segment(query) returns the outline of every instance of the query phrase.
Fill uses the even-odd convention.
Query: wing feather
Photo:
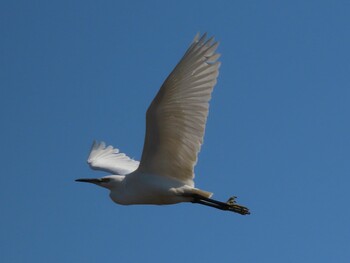
[[[220,62],[217,61],[220,56],[216,51],[218,44],[213,38],[207,39],[206,34],[201,37],[197,34],[193,42],[185,53],[183,57],[165,81],[147,111],[146,118],[146,132],[144,146],[139,170],[143,172],[155,173],[164,176],[170,177],[183,182],[193,187],[194,167],[197,161],[197,156],[202,144],[209,106],[212,91],[219,73]]]
[[[97,143],[99,142],[94,141],[87,161],[90,167],[95,170],[100,170],[112,173],[118,175],[123,175],[128,174],[136,170],[139,166],[139,162],[132,159],[127,156],[123,153],[120,153],[118,149],[111,146],[106,147],[104,142]]]

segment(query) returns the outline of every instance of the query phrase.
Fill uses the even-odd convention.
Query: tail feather
[[[191,192],[194,194],[198,194],[196,195],[202,196],[206,198],[211,198],[213,194],[213,193],[206,191],[196,188],[192,188],[194,189],[191,189]]]

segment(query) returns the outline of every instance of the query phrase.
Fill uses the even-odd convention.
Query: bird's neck
[[[112,175],[111,177],[110,175],[111,181],[112,179],[111,186],[110,190],[120,190],[124,187],[125,177],[124,175]]]

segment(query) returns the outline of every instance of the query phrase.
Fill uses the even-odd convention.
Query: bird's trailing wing
[[[216,62],[220,55],[214,51],[216,51],[218,43],[214,42],[213,38],[207,39],[205,34],[199,38],[198,33],[193,42],[183,57],[165,81],[148,109],[146,117],[146,133],[143,151],[139,170],[143,172],[155,173],[161,175],[170,177],[193,186],[194,171],[194,167],[197,161],[197,156],[202,144],[209,106],[212,91],[219,73],[220,62]]]
[[[120,153],[118,149],[114,148],[111,146],[106,147],[104,142],[97,143],[99,142],[94,141],[87,161],[90,167],[95,170],[101,170],[109,172],[118,175],[124,175],[132,172],[136,170],[139,166],[139,162],[132,159],[127,156],[123,153]]]

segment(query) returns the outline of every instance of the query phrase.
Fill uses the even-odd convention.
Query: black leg
[[[228,210],[228,206],[226,205],[221,205],[214,203],[213,203],[203,200],[195,198],[192,202],[192,203],[196,203],[208,206],[222,210]]]
[[[192,195],[193,198],[192,203],[196,203],[216,208],[222,210],[226,210],[238,213],[244,215],[250,214],[249,209],[236,203],[235,204],[234,197],[232,200],[231,197],[227,203],[226,203],[209,198],[204,197],[196,194]]]

